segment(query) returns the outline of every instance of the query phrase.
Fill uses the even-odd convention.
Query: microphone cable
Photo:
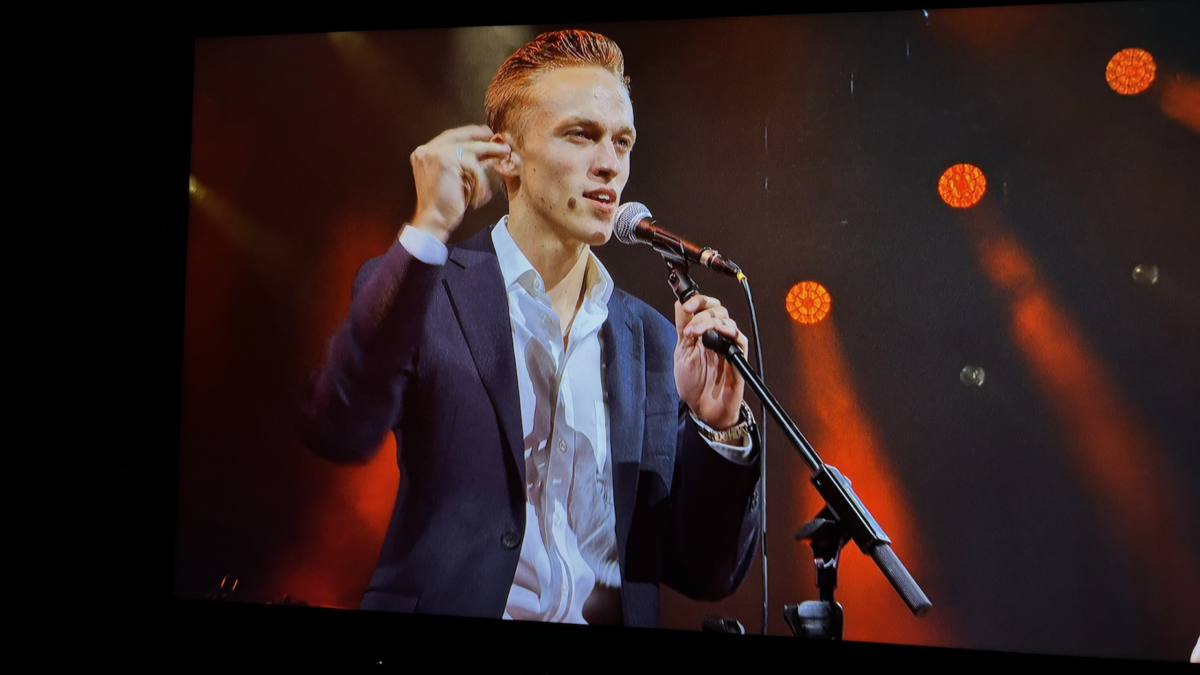
[[[767,431],[768,411],[765,402],[760,401],[760,422],[757,426],[760,455],[759,459],[760,471],[758,493],[760,542],[762,577],[761,635],[768,635],[769,602],[767,532]],[[737,274],[737,278],[744,292],[750,316],[752,344],[754,348],[755,364],[759,378],[765,383],[765,371],[756,310],[748,278],[739,268]]]

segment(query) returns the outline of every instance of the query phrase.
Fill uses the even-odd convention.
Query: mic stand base
[[[841,640],[844,623],[843,607],[833,599],[837,581],[837,568],[841,550],[851,540],[841,523],[829,508],[825,507],[811,520],[799,529],[795,537],[797,541],[808,540],[812,549],[816,571],[816,584],[819,590],[819,599],[784,606],[784,618],[795,636],[816,639]]]
[[[840,603],[813,600],[797,604],[784,605],[784,618],[795,637],[802,638],[834,640],[841,640],[844,621],[843,609]]]

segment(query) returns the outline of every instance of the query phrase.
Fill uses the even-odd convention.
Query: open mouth
[[[609,188],[600,188],[583,193],[583,196],[587,199],[600,206],[606,210],[610,210],[616,206],[617,198],[616,191]]]

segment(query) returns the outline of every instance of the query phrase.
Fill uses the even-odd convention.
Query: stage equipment
[[[668,269],[668,281],[681,304],[698,292],[698,285],[688,276],[689,263],[695,262],[719,272],[736,277],[740,283],[747,301],[750,317],[751,338],[759,372],[764,371],[756,312],[748,279],[737,265],[725,259],[712,248],[699,248],[656,227],[652,216],[647,207],[637,202],[628,202],[620,208],[615,216],[614,231],[618,240],[627,244],[643,243],[653,246],[663,259]],[[760,472],[758,489],[760,542],[762,577],[761,634],[767,635],[769,622],[769,571],[767,545],[766,436],[759,431],[760,427],[754,426],[751,431],[757,438],[760,450]],[[760,418],[766,418],[766,407],[760,409]]]
[[[799,530],[797,539],[809,539],[814,553],[820,600],[785,607],[785,617],[796,636],[841,639],[844,617],[840,605],[833,600],[833,592],[836,585],[836,568],[841,548],[852,539],[862,552],[872,558],[915,616],[924,616],[933,605],[890,547],[891,541],[852,489],[850,481],[834,467],[824,463],[748,362],[739,346],[715,331],[708,331],[702,339],[705,346],[721,355],[735,367],[766,410],[778,423],[812,473],[811,481],[826,505],[817,516]],[[655,246],[668,267],[668,282],[681,304],[698,292],[698,286],[688,275],[689,258],[678,250],[667,246]],[[642,222],[651,218],[647,209],[644,214],[632,208],[646,209],[640,205],[623,207],[618,216],[625,215],[624,223]],[[762,530],[764,570],[764,635],[766,631],[766,530]],[[750,302],[752,318],[754,313],[746,277],[738,272]],[[755,326],[756,352],[761,373],[762,361]],[[765,485],[765,473],[760,479],[760,491]],[[758,428],[753,430],[761,439],[765,437]],[[764,499],[762,514],[766,512]]]
[[[642,204],[635,202],[629,202],[620,207],[614,219],[614,234],[621,243],[649,245],[665,257],[669,256],[682,262],[699,264],[715,271],[741,279],[741,270],[731,261],[727,260],[712,248],[696,246],[658,227],[649,210]]]
[[[831,297],[828,291],[822,285],[812,281],[804,281],[797,284],[790,289],[785,299],[785,307],[790,317],[799,323],[807,325],[817,323],[826,317],[831,308]]]
[[[968,208],[978,203],[986,191],[986,179],[981,169],[971,164],[961,163],[949,167],[940,177],[937,188],[939,194],[945,203],[956,208]]]
[[[739,621],[731,617],[709,615],[704,618],[701,628],[703,632],[717,632],[735,634],[745,634],[745,628]]]
[[[810,610],[803,604],[790,616],[806,628],[796,635],[811,635],[840,640],[842,619],[840,606],[833,602],[833,588],[836,583],[836,565],[840,548],[852,538],[862,552],[872,558],[915,616],[924,616],[933,605],[892,550],[890,540],[851,488],[850,481],[835,468],[824,463],[746,360],[739,346],[714,331],[710,331],[703,336],[705,346],[723,356],[735,366],[792,443],[812,472],[811,482],[827,506],[798,532],[797,538],[810,538],[817,567],[822,600],[810,601],[823,605],[819,612]]]
[[[1156,64],[1151,54],[1145,50],[1137,48],[1128,48],[1120,51],[1111,58],[1106,67],[1105,76],[1110,87],[1119,94],[1126,95],[1132,95],[1140,93],[1148,88],[1155,78],[1156,72]]]

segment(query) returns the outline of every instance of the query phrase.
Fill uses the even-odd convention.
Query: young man
[[[647,305],[617,289],[591,248],[609,240],[636,135],[621,51],[611,40],[593,33],[566,31],[541,35],[508,58],[490,84],[485,101],[487,125],[448,130],[411,154],[419,205],[388,253],[365,264],[358,276],[349,317],[335,335],[305,408],[304,436],[314,450],[336,461],[365,462],[389,429],[395,434],[401,481],[389,530],[362,608],[517,619],[656,626],[660,582],[694,598],[714,600],[733,593],[753,558],[757,519],[757,453],[740,375],[698,340],[712,328],[746,346],[744,338],[717,299],[698,295],[675,309],[675,327]],[[488,169],[503,179],[510,213],[493,227],[454,248],[445,245],[467,209],[489,201]]]

